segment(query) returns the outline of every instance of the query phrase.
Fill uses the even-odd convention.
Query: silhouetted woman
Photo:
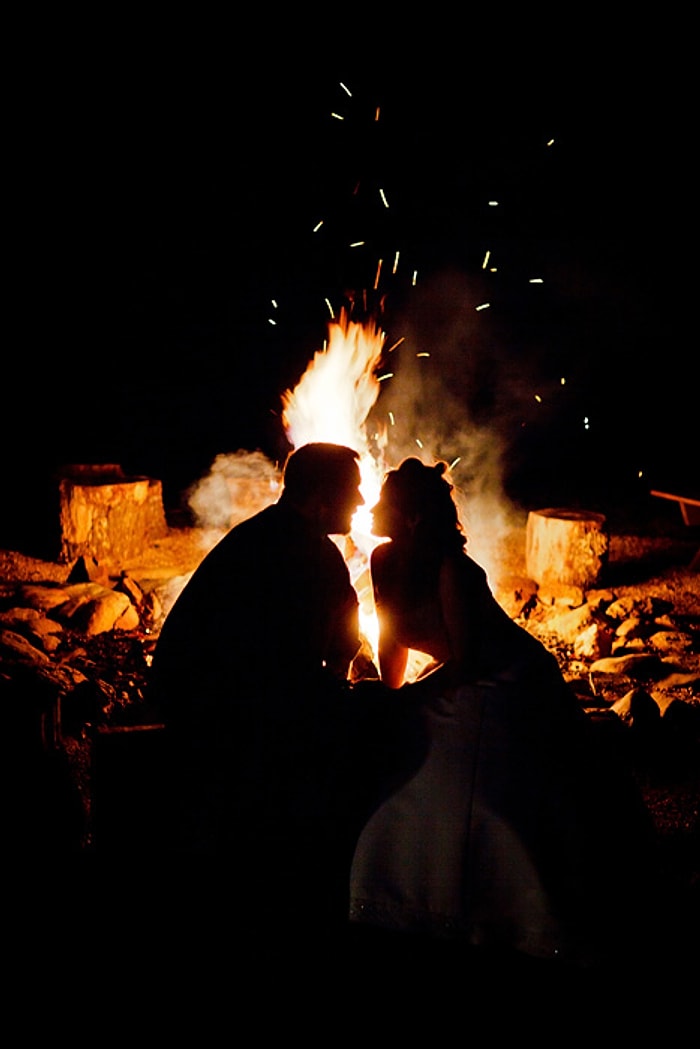
[[[555,658],[535,637],[509,617],[491,593],[484,570],[466,553],[466,540],[443,462],[430,467],[411,457],[387,475],[372,518],[374,535],[390,538],[372,551],[371,571],[379,624],[379,663],[382,680],[393,688],[425,693],[422,712],[428,754],[419,771],[374,813],[360,837],[353,864],[351,918],[360,925],[459,941],[538,958],[566,960],[587,965],[628,950],[637,915],[632,908],[634,890],[643,883],[650,844],[650,820],[628,769],[606,759],[587,715],[565,681]],[[410,649],[432,656],[435,665],[415,683],[403,682]]]

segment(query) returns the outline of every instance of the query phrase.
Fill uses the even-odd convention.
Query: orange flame
[[[290,442],[295,448],[313,441],[322,441],[345,445],[356,450],[359,457],[362,480],[361,491],[365,502],[353,519],[353,537],[362,550],[367,550],[367,541],[370,535],[370,510],[377,500],[384,470],[380,455],[385,442],[383,434],[374,435],[374,453],[366,429],[367,419],[378,398],[381,384],[376,374],[384,349],[385,335],[373,322],[362,324],[349,320],[347,312],[342,309],[339,320],[329,323],[329,338],[327,347],[316,352],[296,387],[282,393],[283,423]],[[370,547],[377,542],[370,540]]]
[[[368,416],[378,397],[380,384],[375,374],[381,358],[385,337],[374,324],[363,325],[350,321],[344,309],[339,320],[329,324],[329,340],[326,349],[317,351],[296,387],[282,395],[283,420],[288,437],[295,448],[315,440],[347,445],[361,453],[369,451],[364,427]]]
[[[376,374],[383,352],[385,336],[374,322],[362,324],[349,320],[346,310],[342,310],[339,319],[330,323],[328,346],[316,352],[298,384],[282,394],[283,422],[287,436],[294,449],[315,440],[345,445],[357,451],[361,475],[361,493],[365,502],[353,517],[350,550],[343,550],[360,602],[362,629],[371,647],[376,650],[377,623],[367,577],[367,560],[372,549],[380,541],[371,535],[371,510],[377,500],[385,470],[382,453],[385,442],[385,434],[374,434],[371,442],[366,429],[368,417],[378,398],[381,384]]]

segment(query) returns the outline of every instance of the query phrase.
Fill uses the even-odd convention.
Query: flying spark
[[[315,233],[322,227],[323,223],[324,220],[320,220],[314,228],[313,231]]]
[[[490,250],[487,250],[482,264],[482,269],[485,269],[487,266],[490,258],[490,254],[491,254]]]
[[[380,191],[380,195],[385,207],[389,209],[389,205],[387,201],[386,196],[383,189],[380,188],[379,193]]]
[[[394,351],[399,345],[405,341],[405,337],[402,337],[396,341],[389,349],[387,352],[390,353]]]
[[[334,312],[331,304],[329,299],[325,297],[325,301],[330,314],[331,318],[334,318]]]
[[[424,352],[418,352],[415,357],[421,357],[426,358],[430,357],[430,353],[428,352],[422,351]]]
[[[480,311],[486,309],[490,307],[490,303],[485,303],[475,307],[476,311]]]
[[[331,116],[336,119],[341,121],[345,120],[343,116],[332,111]]]
[[[341,82],[340,81],[340,86],[346,93],[349,97],[352,97],[350,90]]]
[[[374,286],[374,290],[376,290],[378,286],[379,282],[380,276],[383,260],[379,258],[376,273]]]

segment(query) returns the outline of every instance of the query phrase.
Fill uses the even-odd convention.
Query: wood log
[[[59,483],[61,539],[60,560],[68,563],[80,557],[94,558],[99,564],[117,566],[123,561],[137,556],[155,540],[168,534],[163,504],[161,482],[148,477],[126,477],[119,466],[67,467]]]
[[[529,512],[526,527],[526,569],[528,576],[542,588],[576,587],[584,590],[599,583],[607,562],[609,542],[605,516],[599,513],[563,508],[548,508]]]

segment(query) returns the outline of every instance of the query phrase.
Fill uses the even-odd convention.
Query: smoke
[[[514,352],[511,335],[476,307],[487,300],[485,288],[457,272],[441,273],[412,296],[410,308],[392,324],[403,337],[383,363],[392,377],[382,383],[380,394],[367,419],[366,428],[369,446],[382,449],[381,463],[389,469],[411,454],[429,464],[442,459],[450,465],[450,476],[471,552],[493,580],[499,573],[503,544],[523,523],[523,511],[507,497],[504,482],[507,467],[512,465],[513,440],[532,411],[534,381],[527,353]],[[261,451],[240,451],[217,455],[207,476],[188,489],[187,497],[198,526],[216,537],[278,498],[282,472]]]
[[[235,525],[251,516],[277,500],[281,484],[281,473],[277,466],[260,451],[239,450],[231,453],[223,453],[216,456],[207,475],[192,485],[186,492],[187,503],[194,516],[196,526],[210,534],[222,535]]]
[[[507,345],[508,335],[476,308],[485,301],[483,289],[457,273],[444,273],[428,284],[415,299],[413,308],[399,320],[404,339],[389,356],[387,371],[393,376],[385,383],[373,414],[374,428],[387,427],[385,458],[388,466],[395,466],[406,456],[414,455],[429,464],[441,459],[448,463],[463,526],[469,539],[469,551],[490,574],[496,573],[502,541],[522,522],[522,512],[508,497],[503,484],[513,438],[527,414],[533,384],[526,365],[514,358]]]

